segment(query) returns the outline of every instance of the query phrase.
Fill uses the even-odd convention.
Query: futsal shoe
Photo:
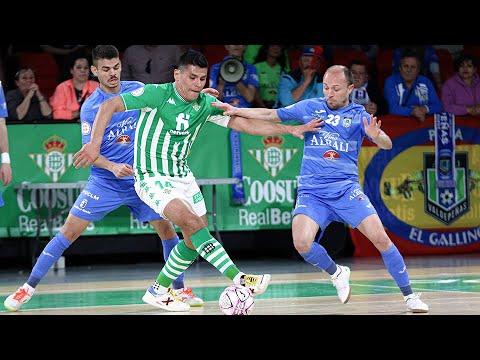
[[[351,289],[349,284],[350,272],[349,267],[345,266],[337,265],[337,270],[334,275],[331,276],[331,280],[333,284],[336,288],[338,296],[341,302],[345,304],[349,301],[351,293]]]

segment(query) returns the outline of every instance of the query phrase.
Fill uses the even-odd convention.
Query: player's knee
[[[389,237],[385,234],[379,233],[380,234],[376,234],[370,238],[370,240],[377,249],[382,252],[387,250],[390,248],[392,243]]]
[[[61,234],[68,240],[71,242],[73,242],[82,234],[80,233],[79,233],[72,228],[65,224],[60,230]]]
[[[297,236],[293,238],[293,244],[296,250],[300,253],[304,253],[308,252],[312,244],[313,240],[314,239],[309,239],[305,236]]]
[[[176,224],[182,229],[180,230],[185,231],[192,234],[197,232],[205,227],[205,225],[201,218],[195,215],[184,217],[181,222]]]
[[[156,221],[151,221],[150,223],[154,228],[161,239],[170,239],[176,236],[176,233],[174,228],[171,222],[169,221],[163,220],[160,220]]]

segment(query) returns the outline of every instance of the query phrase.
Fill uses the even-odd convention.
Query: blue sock
[[[68,240],[59,232],[50,241],[46,246],[40,255],[36,263],[33,268],[29,278],[26,283],[35,288],[48,271],[56,261],[60,258],[63,253],[72,243]]]
[[[397,284],[401,291],[404,296],[406,296],[412,293],[411,285],[404,261],[402,256],[394,244],[392,243],[391,248],[384,252],[380,253],[385,264],[386,268]]]
[[[163,255],[166,263],[172,249],[179,243],[179,238],[177,234],[174,238],[170,239],[162,240],[163,251]],[[173,289],[179,289],[184,287],[184,273],[182,273],[177,279],[172,282],[172,285]]]
[[[325,271],[331,275],[333,275],[337,268],[336,264],[333,260],[328,254],[324,247],[314,241],[310,249],[307,253],[300,254],[305,260],[307,262]]]

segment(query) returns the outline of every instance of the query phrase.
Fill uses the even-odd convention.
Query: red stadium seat
[[[456,72],[454,66],[454,60],[452,55],[448,49],[440,48],[435,49],[439,61],[440,75],[443,83],[449,78],[453,76]],[[437,89],[438,95],[441,96],[441,89]]]
[[[393,55],[394,51],[392,48],[385,48],[379,47],[378,50],[376,59],[377,77],[378,85],[383,94],[384,85],[386,78],[392,74]]]
[[[361,50],[357,49],[335,48],[333,54],[333,64],[338,65],[343,65],[348,67],[353,59],[363,61],[368,66],[369,61],[367,56],[365,52]]]

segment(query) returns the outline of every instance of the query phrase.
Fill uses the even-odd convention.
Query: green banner
[[[0,237],[28,237],[35,236],[40,226],[40,236],[49,236],[47,220],[48,216],[48,203],[51,203],[53,218],[53,233],[57,232],[63,224],[81,189],[54,189],[49,200],[46,190],[23,190],[18,188],[21,182],[42,183],[60,183],[86,181],[89,175],[89,169],[74,169],[73,164],[73,154],[81,148],[80,124],[51,123],[53,124],[36,124],[8,125],[9,140],[12,163],[13,181],[6,187],[1,188],[5,204],[0,210]],[[241,134],[242,147],[243,181],[247,201],[245,205],[234,205],[231,200],[232,194],[231,185],[217,185],[217,225],[220,231],[290,229],[294,196],[303,148],[303,141],[290,135],[269,137],[252,136]],[[189,158],[189,164],[197,179],[206,178],[231,178],[231,152],[229,142],[229,130],[207,122],[192,149]],[[91,224],[83,235],[103,235],[149,233],[154,232],[148,224],[139,223],[126,207],[121,207],[100,221]],[[212,211],[212,186],[204,186],[203,189],[207,210]],[[214,229],[209,216],[210,230]]]

